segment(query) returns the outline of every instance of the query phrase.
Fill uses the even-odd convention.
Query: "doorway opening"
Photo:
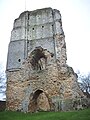
[[[30,97],[30,101],[28,109],[29,112],[44,111],[49,111],[50,110],[50,106],[48,98],[46,94],[41,90],[39,90],[35,91],[35,92],[31,98]]]

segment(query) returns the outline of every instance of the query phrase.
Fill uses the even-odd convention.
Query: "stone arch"
[[[44,68],[45,70],[46,67],[48,57],[49,59],[51,59],[49,58],[54,56],[54,54],[50,52],[46,49],[45,49],[40,46],[36,47],[29,55],[29,60],[34,71],[35,70],[42,70]]]
[[[50,104],[48,96],[45,92],[42,91],[44,90],[39,90],[39,89],[35,91],[34,94],[32,94],[30,98],[30,102],[28,108],[29,113],[30,112],[43,111],[49,111],[50,109]]]

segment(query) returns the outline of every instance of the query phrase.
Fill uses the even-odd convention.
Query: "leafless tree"
[[[86,74],[88,75],[83,75],[79,73],[78,75],[79,83],[81,89],[87,97],[90,97],[90,73]]]
[[[4,73],[1,63],[0,65],[0,95],[5,96],[6,86],[6,80],[5,71]],[[1,99],[1,98],[0,97],[0,99]]]

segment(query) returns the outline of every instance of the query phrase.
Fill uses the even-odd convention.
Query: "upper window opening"
[[[32,28],[33,30],[35,29],[33,28]]]
[[[41,27],[44,28],[44,26]]]
[[[21,59],[18,59],[18,62],[21,62]]]

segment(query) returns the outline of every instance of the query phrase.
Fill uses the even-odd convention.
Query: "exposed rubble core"
[[[50,8],[43,8],[45,9],[41,9],[33,11],[26,11],[20,14],[19,18],[17,18],[14,22],[13,31],[12,29],[11,35],[11,39],[9,45],[8,52],[7,67],[6,71],[7,77],[7,99],[6,103],[7,107],[8,110],[17,111],[29,112],[42,111],[51,111],[70,110],[74,109],[81,105],[82,106],[81,102],[80,101],[80,105],[76,105],[75,102],[77,100],[82,100],[80,99],[85,97],[84,96],[78,85],[77,80],[77,76],[75,72],[74,74],[73,68],[68,66],[66,63],[67,57],[66,52],[66,48],[65,37],[62,26],[61,14],[58,10]]]

